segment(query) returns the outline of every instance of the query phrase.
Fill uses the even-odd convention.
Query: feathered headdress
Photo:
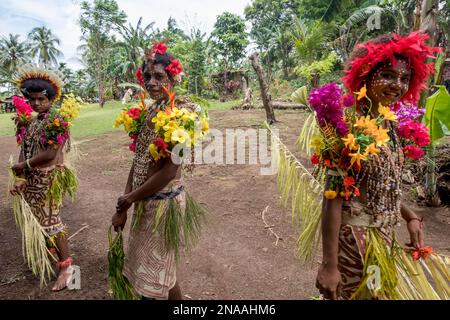
[[[426,58],[435,58],[432,53],[441,51],[441,48],[427,46],[424,41],[430,37],[426,34],[417,32],[413,32],[408,35],[404,36],[393,34],[382,40],[370,40],[364,43],[357,45],[351,60],[347,65],[346,74],[342,79],[346,88],[352,92],[358,91],[362,86],[370,72],[381,63],[390,62],[395,66],[396,60],[396,55],[404,57],[408,60],[408,64],[412,71],[412,75],[407,93],[402,97],[401,101],[406,102],[416,103],[419,98],[421,89],[426,88],[426,80],[434,71],[434,63],[425,63]]]
[[[46,69],[29,65],[25,65],[19,69],[15,77],[14,82],[18,89],[23,93],[23,84],[26,80],[35,79],[41,79],[48,82],[54,88],[55,92],[55,96],[54,100],[57,101],[61,97],[63,85],[64,85],[62,78],[63,78],[59,71]]]

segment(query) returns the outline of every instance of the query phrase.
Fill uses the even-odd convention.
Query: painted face
[[[46,95],[41,92],[33,92],[28,94],[27,98],[31,107],[35,112],[40,113],[44,113],[48,111],[51,107],[52,101],[48,99]]]
[[[156,101],[164,99],[167,96],[163,89],[165,87],[170,90],[173,85],[173,81],[169,77],[163,65],[161,64],[155,64],[148,62],[143,74],[145,86],[151,98]]]
[[[398,59],[396,65],[394,66],[389,63],[379,68],[373,75],[369,81],[367,87],[367,95],[376,106],[380,103],[385,106],[387,106],[400,100],[405,95],[409,88],[409,84],[411,76],[411,70],[408,68],[407,63],[404,59]]]

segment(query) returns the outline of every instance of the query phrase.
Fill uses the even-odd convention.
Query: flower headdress
[[[23,89],[23,84],[26,80],[35,79],[41,79],[46,81],[52,86],[55,91],[55,95],[54,100],[57,101],[61,97],[63,85],[64,85],[62,78],[59,72],[55,70],[51,70],[38,67],[35,67],[31,65],[25,65],[19,69],[15,77],[14,83],[15,83],[20,92],[25,93]]]
[[[183,68],[181,64],[180,61],[170,56],[170,63],[165,69],[169,74],[172,78],[178,82],[181,81],[180,73],[181,74],[183,70]],[[145,53],[145,60],[148,61],[154,61],[155,59],[155,55],[158,54],[163,55],[167,53],[167,47],[165,43],[163,42],[158,42],[154,44],[153,44],[152,48],[146,50]]]
[[[395,66],[396,60],[396,55],[404,57],[408,60],[408,63],[413,72],[410,82],[409,89],[406,94],[402,97],[401,101],[406,102],[417,103],[419,98],[421,89],[426,87],[425,81],[434,70],[434,64],[425,62],[426,58],[435,58],[432,53],[441,51],[441,48],[426,46],[425,41],[430,37],[426,34],[418,32],[413,32],[406,36],[401,36],[394,34],[382,40],[371,40],[356,46],[355,54],[353,58],[349,63],[346,71],[346,75],[342,78],[344,84],[350,92],[354,92],[359,90],[362,86],[368,74],[381,63],[389,61]]]

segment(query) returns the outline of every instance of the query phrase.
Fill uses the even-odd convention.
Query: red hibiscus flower
[[[128,110],[127,114],[135,120],[137,120],[140,116],[142,110],[139,108],[133,108],[129,110]]]
[[[172,59],[170,65],[169,65],[165,68],[171,76],[172,75],[176,75],[182,72],[183,70],[183,68],[180,62],[176,59]]]
[[[166,53],[167,49],[167,46],[163,43],[165,42],[159,42],[155,44],[154,44],[152,49],[154,53],[157,53],[162,55]]]
[[[141,87],[145,87],[143,75],[142,70],[141,68],[138,68],[135,74],[136,77],[138,81],[141,86]]]
[[[313,154],[310,159],[312,163],[313,164],[315,165],[320,163],[320,158],[317,154]]]

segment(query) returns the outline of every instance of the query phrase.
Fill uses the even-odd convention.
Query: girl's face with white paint
[[[405,95],[409,88],[409,84],[412,74],[407,62],[405,59],[398,59],[395,65],[388,63],[382,66],[372,75],[367,84],[367,96],[371,99],[372,103],[376,106],[380,103],[385,106],[387,106],[398,101]]]

